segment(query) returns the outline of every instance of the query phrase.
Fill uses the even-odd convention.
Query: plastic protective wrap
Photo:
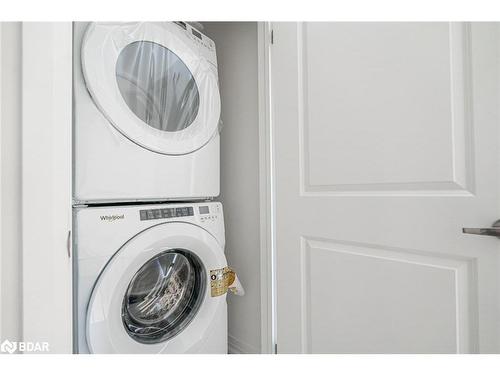
[[[215,49],[214,43],[207,37],[199,33],[195,34],[190,28],[184,29],[172,23],[145,23],[93,23],[88,27],[82,45],[82,68],[87,87],[96,105],[114,127],[120,132],[134,142],[152,151],[173,155],[190,153],[204,146],[219,131],[220,99]]]
[[[158,44],[148,41],[138,41],[125,46],[119,54],[116,65],[116,78],[120,92],[126,103],[135,115],[148,125],[156,129],[169,132],[176,132],[184,129],[192,124],[198,113],[200,102],[199,92],[194,78],[185,64],[170,50]]]

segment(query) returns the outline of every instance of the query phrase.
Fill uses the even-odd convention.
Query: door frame
[[[261,325],[261,354],[277,354],[276,327],[275,263],[274,206],[275,198],[274,179],[273,144],[271,94],[270,65],[272,38],[272,22],[257,22],[258,32],[258,55],[257,59],[258,67],[258,94],[259,116],[259,157],[260,237],[260,261]]]
[[[22,22],[22,29],[22,193],[22,328],[24,341],[49,342],[49,351],[53,353],[72,353],[72,263],[71,254],[72,200],[72,22]]]

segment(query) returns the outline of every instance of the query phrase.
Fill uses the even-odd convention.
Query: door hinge
[[[69,230],[67,235],[67,239],[66,243],[67,247],[67,254],[68,258],[71,258],[71,249],[72,245],[71,230]]]
[[[274,30],[271,30],[270,37],[270,43],[273,44],[274,44]]]

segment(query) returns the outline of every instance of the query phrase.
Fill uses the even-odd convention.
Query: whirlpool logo
[[[14,342],[7,339],[0,344],[0,352],[11,354],[17,351],[22,352],[49,352],[49,342],[24,342],[26,341]]]
[[[118,220],[120,220],[124,219],[124,214],[120,215],[104,215],[100,216],[101,221],[105,221],[112,222]]]

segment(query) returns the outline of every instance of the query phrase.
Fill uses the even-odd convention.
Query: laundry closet
[[[112,254],[140,228],[153,225],[154,220],[198,223],[217,239],[209,246],[224,251],[225,261],[220,260],[220,266],[229,265],[234,269],[245,291],[245,296],[225,295],[218,299],[227,301],[227,322],[221,313],[218,326],[228,331],[215,346],[224,352],[255,353],[272,352],[270,309],[271,292],[263,268],[270,272],[268,259],[262,256],[263,246],[269,250],[263,183],[267,170],[259,148],[266,148],[263,138],[262,93],[259,42],[262,38],[262,25],[257,23],[165,23],[165,27],[190,33],[191,41],[202,40],[214,53],[205,67],[218,75],[217,79],[200,80],[208,87],[220,86],[218,102],[206,102],[218,98],[200,90],[197,96],[187,80],[180,83],[186,87],[184,100],[213,115],[212,127],[198,133],[196,142],[171,137],[171,142],[193,151],[177,158],[170,156],[172,168],[157,163],[164,151],[152,135],[158,132],[163,114],[157,111],[141,112],[141,102],[123,104],[133,97],[134,88],[127,80],[127,74],[144,74],[132,66],[130,71],[104,63],[114,49],[90,48],[86,52],[104,55],[87,57],[88,64],[82,70],[82,43],[89,23],[2,23],[2,90],[13,94],[2,98],[2,146],[3,222],[2,279],[1,288],[6,299],[2,305],[2,317],[7,323],[3,331],[11,340],[50,341],[51,353],[90,352],[85,343],[89,334],[96,342],[105,342],[107,334],[99,335],[99,312],[111,301],[110,311],[129,314],[126,322],[116,319],[107,329],[118,331],[126,352],[134,352],[134,347],[127,344],[135,334],[138,341],[145,341],[135,323],[148,320],[139,308],[123,305],[105,293],[89,301],[100,271],[112,263],[125,264],[125,259]],[[154,260],[164,265],[176,256],[185,260],[179,264],[182,276],[201,269],[199,259],[182,252]],[[142,118],[154,124],[142,137],[135,137],[134,122]],[[85,332],[85,313],[96,310],[96,330]],[[129,291],[130,303],[149,277],[138,276]],[[167,61],[175,62],[175,58],[151,42],[146,48]],[[98,32],[89,37],[88,45],[114,43]],[[129,62],[140,56],[133,44],[122,56]],[[187,323],[197,314],[183,313],[180,308],[170,321],[179,318]],[[119,36],[123,41],[141,30],[127,23],[131,31]],[[181,337],[178,330],[165,326],[166,337]],[[196,276],[185,284],[191,290],[200,289]],[[105,241],[116,241],[106,254],[100,252]],[[188,110],[186,118],[171,118],[172,123],[192,120]],[[102,285],[115,285],[116,279],[105,277]],[[145,346],[153,349],[160,336],[156,336]],[[205,329],[192,332],[211,337]],[[208,294],[213,287],[207,282],[204,289]],[[183,65],[176,64],[177,71],[182,76]],[[190,197],[181,196],[180,191],[188,191]],[[136,220],[132,227],[125,223],[131,219]],[[193,176],[185,175],[184,170],[192,170]],[[217,265],[205,271],[220,270]],[[143,276],[152,270],[148,265]],[[134,145],[133,138],[143,141]],[[116,82],[116,73],[122,77]]]
[[[231,352],[261,352],[260,250],[260,137],[257,27],[256,23],[234,24],[210,24],[215,39],[205,36],[203,24],[180,22],[157,23],[74,23],[73,28],[73,284],[74,353],[227,353],[229,345]],[[249,280],[250,294],[246,296],[240,280],[243,274]],[[227,296],[227,291],[237,295],[242,301]],[[228,314],[226,300],[230,300]]]

